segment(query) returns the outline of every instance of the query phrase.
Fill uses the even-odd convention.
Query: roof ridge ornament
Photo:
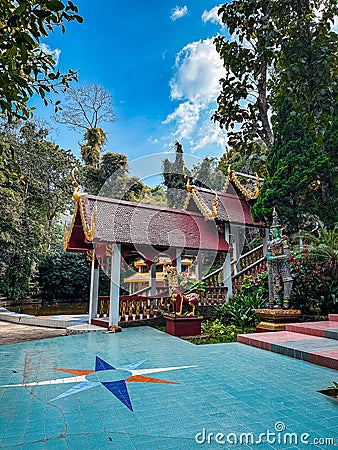
[[[233,182],[242,194],[249,200],[253,200],[257,198],[259,194],[259,191],[261,179],[256,172],[254,177],[248,174],[245,174],[238,172],[237,173],[231,169],[231,163],[228,166],[228,173],[222,192],[227,192],[230,182]],[[236,174],[249,177],[250,178],[255,178],[254,186],[253,187],[253,191],[242,184]]]

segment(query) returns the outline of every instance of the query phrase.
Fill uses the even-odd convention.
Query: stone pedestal
[[[301,314],[301,310],[295,310],[289,309],[285,310],[281,309],[256,309],[255,311],[261,320],[261,321],[256,328],[256,332],[284,331],[287,323],[297,322]]]
[[[179,337],[194,336],[201,336],[201,327],[202,317],[192,316],[179,316],[165,315],[166,325],[166,332],[171,335]]]

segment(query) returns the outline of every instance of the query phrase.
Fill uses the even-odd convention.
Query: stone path
[[[59,329],[39,327],[38,326],[24,325],[2,321],[0,321],[0,345],[11,344],[33,340],[62,336],[67,334],[65,329]]]

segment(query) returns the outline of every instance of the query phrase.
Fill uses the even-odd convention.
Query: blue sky
[[[58,54],[58,68],[79,70],[79,85],[86,85],[94,82],[100,84],[112,94],[117,121],[112,124],[102,124],[108,135],[108,143],[104,150],[126,154],[130,162],[144,156],[173,150],[173,143],[177,139],[182,143],[185,153],[193,156],[192,160],[206,156],[221,156],[225,149],[225,132],[209,119],[217,106],[215,101],[219,91],[218,81],[223,71],[220,59],[213,46],[213,37],[222,32],[216,13],[220,2],[209,0],[192,0],[179,3],[170,0],[141,2],[133,0],[126,2],[95,0],[78,0],[79,13],[84,19],[84,24],[68,23],[65,36],[57,30],[45,42],[51,50]],[[57,131],[53,137],[62,148],[70,148],[79,156],[79,141],[83,140],[81,134],[70,131],[64,126],[53,123]],[[53,108],[46,108],[35,98],[34,103],[37,107],[36,114],[49,122],[53,114]]]

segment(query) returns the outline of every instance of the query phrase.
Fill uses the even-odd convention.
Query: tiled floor
[[[90,449],[131,450],[220,448],[267,449],[311,448],[334,449],[334,445],[305,445],[319,439],[334,439],[338,445],[338,404],[317,392],[338,380],[336,371],[285,356],[236,343],[202,346],[197,346],[147,327],[126,329],[121,333],[114,334],[99,332],[1,346],[0,393],[0,448],[49,449],[64,449],[75,450]],[[153,383],[151,378],[179,383],[175,384]],[[60,396],[75,387],[73,395]],[[236,440],[243,444],[233,445]]]

